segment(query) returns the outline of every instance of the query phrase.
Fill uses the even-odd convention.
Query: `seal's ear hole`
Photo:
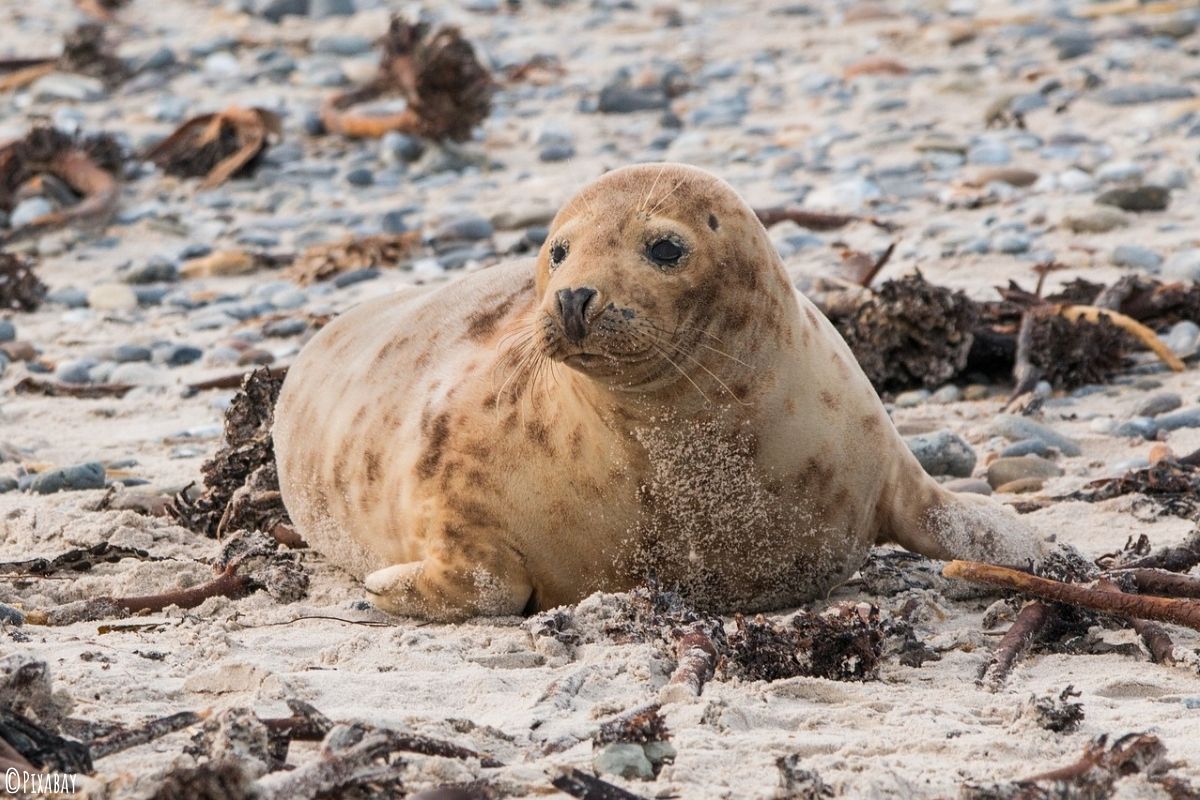
[[[566,257],[568,252],[568,247],[566,243],[560,241],[555,243],[551,246],[550,253],[550,261],[551,267],[558,267]]]
[[[708,227],[713,231],[718,230],[719,226],[718,220],[714,215],[710,214],[707,221]]]

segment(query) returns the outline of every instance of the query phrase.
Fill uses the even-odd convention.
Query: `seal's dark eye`
[[[557,242],[551,246],[550,255],[550,260],[551,266],[558,266],[566,258],[568,250],[567,245],[562,242]]]
[[[679,245],[668,239],[659,239],[649,246],[649,255],[652,260],[660,264],[667,265],[673,265],[679,261],[683,255],[683,250]]]

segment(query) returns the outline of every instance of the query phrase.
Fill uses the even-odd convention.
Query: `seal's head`
[[[582,189],[556,216],[537,260],[536,289],[541,302],[531,322],[542,354],[615,388],[642,392],[671,385],[702,369],[715,378],[733,368],[732,352],[753,352],[765,338],[775,334],[794,299],[782,265],[754,213],[727,183],[700,169],[678,164],[643,164],[612,171]]]

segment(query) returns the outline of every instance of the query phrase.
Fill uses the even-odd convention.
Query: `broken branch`
[[[698,629],[694,629],[679,638],[677,644],[677,656],[678,664],[662,693],[663,702],[681,702],[699,697],[705,685],[714,673],[718,656],[718,649],[709,635]]]
[[[986,683],[991,689],[996,690],[1005,682],[1017,659],[1043,631],[1053,616],[1051,608],[1046,604],[1036,601],[1032,601],[1023,607],[997,646],[992,658],[980,671],[979,680]]]
[[[552,785],[561,791],[580,800],[646,800],[642,796],[634,794],[601,779],[574,768],[566,768],[552,780]]]
[[[1079,606],[1103,613],[1128,618],[1138,618],[1174,623],[1200,631],[1200,603],[1190,600],[1123,594],[1113,594],[1094,588],[1046,579],[1008,568],[979,562],[955,560],[947,563],[943,570],[943,576],[1009,589],[1055,602]]]

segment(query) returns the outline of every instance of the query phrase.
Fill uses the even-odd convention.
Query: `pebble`
[[[449,242],[476,241],[490,239],[494,232],[493,224],[485,217],[472,213],[466,213],[446,220],[437,226],[433,235],[434,241]]]
[[[1118,426],[1114,434],[1121,437],[1139,437],[1148,440],[1155,438],[1159,427],[1153,418],[1140,416],[1134,417]]]
[[[308,321],[301,319],[281,319],[269,322],[264,325],[262,329],[262,335],[269,337],[285,338],[300,335],[308,329]]]
[[[927,401],[931,397],[931,392],[926,389],[920,389],[916,390],[911,390],[898,394],[895,399],[895,405],[899,408],[908,408],[920,405]]]
[[[309,16],[314,19],[324,19],[332,17],[342,17],[355,15],[356,9],[354,0],[310,0]]]
[[[628,779],[652,780],[654,776],[653,767],[641,745],[634,743],[609,743],[593,755],[593,766],[598,773],[618,776]]]
[[[1168,207],[1170,199],[1170,191],[1164,187],[1149,185],[1130,188],[1120,187],[1108,190],[1096,197],[1097,204],[1114,206],[1121,209],[1134,212],[1161,211]]]
[[[345,179],[351,186],[364,187],[372,185],[375,181],[374,173],[370,169],[363,167],[353,169],[346,173]]]
[[[103,488],[105,484],[105,468],[100,462],[89,462],[50,470],[36,475],[30,485],[30,491],[36,494],[49,494],[64,491],[95,489]]]
[[[46,103],[59,101],[78,102],[93,102],[106,97],[105,85],[98,79],[75,73],[56,72],[44,76],[36,80],[29,89],[35,103]]]
[[[1200,248],[1191,248],[1181,250],[1169,256],[1163,264],[1159,273],[1165,278],[1192,281],[1200,281]]]
[[[237,58],[231,53],[222,51],[213,53],[206,57],[203,64],[203,72],[209,77],[214,79],[223,80],[234,78],[240,74],[241,68]]]
[[[190,345],[168,345],[154,349],[153,354],[153,362],[173,367],[182,366],[194,363],[202,358],[203,352],[200,348]]]
[[[291,15],[299,16],[308,14],[311,0],[259,0],[253,10],[258,15],[273,22],[279,22],[284,16]]]
[[[108,379],[111,383],[123,385],[142,386],[158,385],[166,382],[165,376],[157,369],[145,362],[130,362],[117,365],[109,375]]]
[[[988,483],[995,489],[1018,480],[1031,478],[1038,479],[1045,479],[1064,475],[1063,469],[1054,463],[1034,455],[1027,455],[1018,457],[1006,458],[998,458],[988,466],[987,475]]]
[[[1011,149],[1001,142],[984,142],[971,147],[967,153],[967,161],[972,164],[984,165],[1001,166],[1009,164],[1012,160]]]
[[[16,626],[20,626],[24,624],[25,620],[25,616],[23,612],[18,609],[0,602],[0,623]],[[2,487],[0,487],[0,493],[7,491]],[[4,479],[7,481],[12,479]],[[13,481],[15,489],[15,481]]]
[[[1096,433],[1104,435],[1115,435],[1119,423],[1111,417],[1105,416],[1098,416],[1089,421],[1089,430]]]
[[[8,342],[16,339],[16,327],[12,321],[4,319],[0,319],[0,342]]]
[[[970,478],[959,478],[944,482],[942,485],[944,489],[955,492],[986,495],[991,495],[993,491],[991,486],[984,479]]]
[[[1185,359],[1195,355],[1200,349],[1200,326],[1190,320],[1183,320],[1175,324],[1162,339],[1169,349],[1178,356]]]
[[[382,137],[380,145],[384,160],[394,163],[408,163],[416,161],[425,151],[425,144],[417,137],[394,131],[386,134]]]
[[[1064,455],[1070,457],[1081,455],[1081,448],[1077,442],[1045,425],[1027,417],[1002,414],[994,418],[990,427],[991,434],[1002,436],[1011,441],[1019,441],[1032,438],[1040,440],[1048,446],[1056,449]]]
[[[37,218],[54,212],[54,206],[47,200],[41,197],[36,196],[20,201],[12,211],[9,221],[10,227],[19,228],[29,224]]]
[[[1154,419],[1158,430],[1172,431],[1183,428],[1200,428],[1200,406],[1162,415]]]
[[[54,371],[55,378],[63,383],[76,384],[85,384],[90,382],[89,372],[98,362],[93,358],[82,358],[63,362],[58,365]]]
[[[1044,487],[1045,482],[1045,478],[1039,477],[1026,477],[1007,482],[996,487],[995,492],[1003,494],[1012,494],[1029,493],[1039,491]]]
[[[1173,100],[1189,99],[1195,96],[1195,92],[1187,86],[1164,84],[1142,84],[1111,87],[1099,90],[1093,95],[1099,102],[1112,106],[1125,106]]]
[[[138,304],[137,297],[133,289],[126,284],[108,283],[101,283],[92,288],[87,295],[88,307],[99,310],[130,310],[136,308]]]
[[[1159,415],[1174,411],[1182,406],[1182,398],[1179,394],[1172,392],[1159,392],[1142,399],[1134,408],[1133,415],[1140,417],[1155,417]]]
[[[943,430],[911,437],[905,440],[908,446],[922,466],[931,475],[937,476],[970,477],[978,460],[974,448],[960,436],[950,430]]]
[[[381,270],[377,268],[364,268],[339,274],[332,281],[333,286],[340,289],[359,283],[376,279],[382,274]]]
[[[1102,206],[1092,210],[1068,213],[1063,219],[1063,225],[1073,232],[1078,233],[1101,233],[1128,226],[1130,222],[1129,218],[1118,209],[1106,206]]]
[[[1163,264],[1163,257],[1149,248],[1138,245],[1123,244],[1115,247],[1110,256],[1110,262],[1115,266],[1138,269],[1149,272],[1154,272]]]
[[[1029,455],[1034,455],[1044,457],[1050,455],[1050,448],[1042,439],[1030,438],[1017,441],[1012,443],[1000,451],[1000,456],[1008,458]]]
[[[290,310],[302,307],[307,301],[307,295],[301,290],[292,288],[288,288],[275,292],[270,296],[269,301],[274,308],[282,310]]]
[[[1105,164],[1096,170],[1095,177],[1101,183],[1115,183],[1140,182],[1144,175],[1144,171],[1139,164],[1129,161],[1121,161]]]
[[[963,392],[957,385],[949,384],[941,387],[930,396],[929,402],[939,404],[948,404],[958,402],[963,398]]]
[[[669,108],[669,100],[664,90],[660,87],[633,87],[624,82],[616,82],[603,87],[600,91],[597,108],[602,113],[628,113],[663,110]]]
[[[346,57],[350,57],[371,52],[374,45],[368,37],[352,34],[332,34],[334,35],[321,36],[314,39],[311,46],[312,52]]]

